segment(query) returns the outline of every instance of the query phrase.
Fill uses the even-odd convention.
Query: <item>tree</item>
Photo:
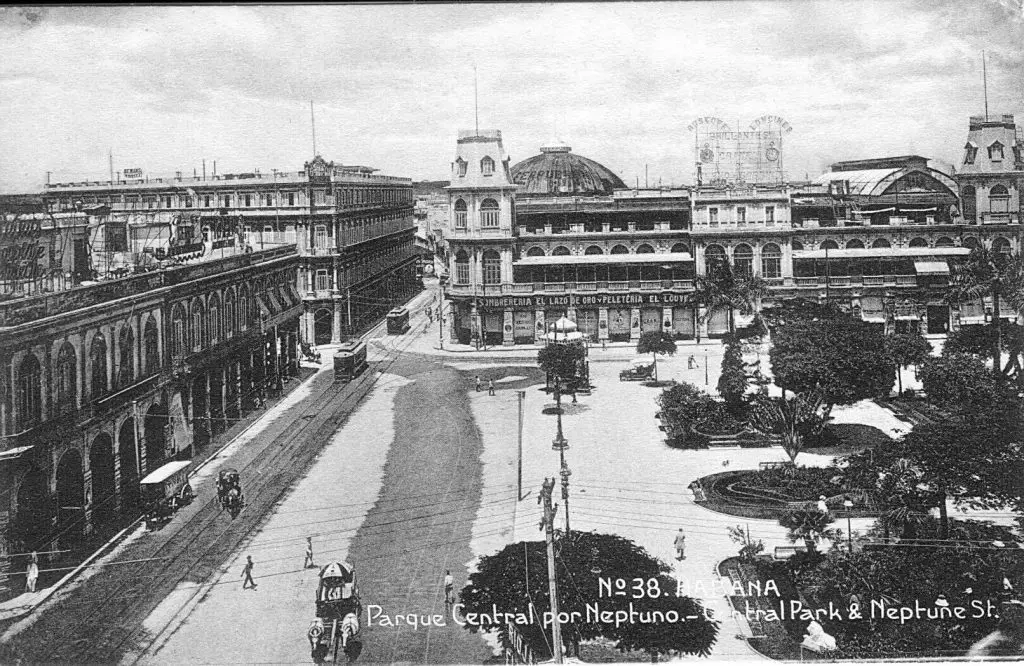
[[[1001,314],[1002,300],[1005,299],[1015,312],[1024,311],[1024,262],[1019,254],[1003,253],[979,245],[970,252],[965,261],[953,264],[953,273],[946,299],[953,302],[975,301],[987,296],[992,299],[992,356],[996,372],[1009,372],[1009,367],[1004,370],[1001,365]]]
[[[878,520],[883,530],[884,540],[888,542],[891,529],[898,528],[901,540],[915,537],[915,527],[923,522],[927,512],[928,503],[919,486],[923,480],[923,471],[907,458],[898,458],[886,468],[879,472],[875,485],[875,496],[881,505],[883,511]]]
[[[943,346],[942,355],[948,355],[961,353],[975,355],[985,359],[991,359],[993,346],[997,343],[995,336],[996,330],[994,326],[980,325],[962,325],[958,330],[951,332]],[[999,342],[1001,349],[1008,354],[1008,362],[1004,369],[1004,375],[1021,377],[1021,358],[1024,353],[1024,326],[1003,319],[999,328]]]
[[[622,537],[607,534],[573,532],[570,538],[562,537],[556,545],[556,573],[560,613],[579,612],[578,621],[562,625],[563,642],[578,648],[579,641],[602,637],[614,642],[619,650],[645,650],[653,657],[662,654],[690,654],[707,656],[716,640],[720,622],[706,618],[703,607],[694,599],[676,594],[676,584],[667,565],[648,554],[643,548]],[[507,641],[506,624],[501,618],[492,618],[495,606],[503,613],[519,614],[528,619],[532,604],[534,617],[541,616],[551,608],[547,575],[545,542],[537,541],[510,544],[496,554],[482,557],[461,593],[461,616],[476,612],[487,615],[482,624],[466,624],[469,631],[497,631],[501,641]],[[682,617],[697,616],[696,620],[675,623],[607,622],[587,614],[587,605],[598,604],[601,611],[628,610],[630,603],[640,612],[671,611]],[[632,598],[632,588],[625,596],[601,594],[599,579],[632,583],[634,579],[657,581],[661,595],[647,594],[647,587],[642,598]],[[545,632],[549,627],[518,623],[517,628],[536,654],[549,654]]]
[[[738,413],[743,403],[743,398],[748,386],[747,367],[742,358],[742,345],[734,339],[730,339],[726,346],[721,365],[721,372],[717,386],[717,390],[732,413]]]
[[[701,389],[689,383],[681,382],[663,391],[657,400],[661,413],[661,420],[670,439],[680,442],[685,442],[690,433],[690,429],[713,416],[720,406],[716,400]]]
[[[647,331],[642,333],[638,342],[637,353],[642,354],[651,353],[654,361],[654,370],[655,382],[658,382],[657,355],[675,355],[677,348],[675,341],[671,335],[660,330],[656,331]]]
[[[749,423],[752,428],[766,435],[773,435],[781,437],[783,447],[793,466],[799,453],[803,450],[805,438],[819,433],[825,422],[824,414],[820,413],[823,401],[820,392],[804,394],[797,394],[789,398],[773,398],[759,395],[755,400],[749,416]]]
[[[550,343],[538,351],[538,364],[547,375],[549,380],[553,380],[557,407],[560,412],[560,397],[563,390],[570,389],[575,397],[576,388],[583,374],[582,368],[586,358],[586,351],[582,344],[571,342],[564,343]]]
[[[787,529],[787,537],[791,542],[804,541],[809,553],[817,553],[817,541],[827,534],[828,526],[833,522],[833,518],[828,514],[817,511],[801,510],[795,510],[782,515],[779,520],[779,524]]]
[[[996,399],[997,387],[993,373],[989,371],[979,357],[966,354],[947,354],[927,359],[917,370],[928,400],[937,406],[953,413],[969,413]]]
[[[799,393],[821,390],[826,407],[826,416],[834,404],[851,404],[860,400],[888,394],[894,383],[891,360],[885,352],[883,336],[877,329],[844,313],[826,310],[821,317],[795,308],[779,319],[772,332],[772,346],[769,355],[775,383],[783,389]]]
[[[738,554],[740,561],[748,563],[752,563],[756,558],[765,548],[763,540],[755,540],[751,537],[749,527],[745,529],[742,525],[728,527],[729,538],[740,546]]]
[[[929,358],[931,351],[931,346],[921,333],[919,329],[915,329],[912,333],[901,333],[885,336],[884,340],[886,353],[896,366],[896,374],[898,382],[898,392],[902,394],[902,388],[901,369],[910,365],[919,366]]]
[[[693,304],[704,307],[705,311],[700,319],[700,323],[706,323],[717,310],[727,309],[729,317],[729,332],[733,333],[735,329],[733,311],[738,310],[745,315],[755,313],[759,308],[761,301],[768,292],[768,283],[760,276],[737,273],[727,261],[711,264],[707,274],[696,277],[694,285]]]

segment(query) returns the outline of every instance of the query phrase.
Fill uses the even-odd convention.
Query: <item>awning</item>
[[[619,254],[597,255],[584,255],[580,256],[570,255],[528,256],[513,263],[517,266],[562,265],[629,264],[643,263],[648,264],[682,263],[693,261],[692,255],[688,253],[652,253],[650,254]]]
[[[965,247],[907,248],[888,248],[829,249],[827,259],[877,258],[882,257],[903,258],[926,257],[965,256],[970,253],[970,249]],[[793,250],[793,259],[826,259],[826,250]]]
[[[28,445],[14,448],[4,451],[0,451],[0,462],[5,461],[12,461],[17,459],[24,455],[34,448],[34,445]]]
[[[261,314],[262,319],[269,319],[273,312],[270,304],[265,294],[258,294],[256,295]]]
[[[289,282],[286,288],[286,293],[291,300],[291,306],[302,304],[302,298],[294,285]]]
[[[914,263],[916,274],[923,275],[950,275],[948,263],[944,261],[915,261]]]
[[[866,312],[862,311],[861,319],[866,322],[873,323],[885,323],[886,319],[884,313],[871,312],[871,313]]]

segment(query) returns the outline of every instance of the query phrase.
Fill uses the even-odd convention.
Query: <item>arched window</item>
[[[996,237],[992,242],[992,252],[996,254],[1007,256],[1011,253],[1011,245],[1010,241],[1003,237]]]
[[[935,247],[954,247],[955,245],[954,241],[948,237],[939,237],[935,242]]]
[[[90,395],[94,398],[100,396],[108,390],[107,366],[107,347],[105,339],[101,333],[97,333],[93,338],[90,346],[89,357],[91,370],[90,383]]]
[[[604,253],[603,249],[600,246],[592,245],[587,247],[584,253],[586,255],[603,255]]]
[[[864,244],[861,240],[857,239],[850,239],[846,244],[846,249],[864,249]]]
[[[980,244],[978,239],[975,237],[965,237],[962,241],[962,247],[973,249],[979,247]]]
[[[762,248],[761,257],[761,268],[762,276],[767,279],[777,278],[781,278],[781,260],[782,256],[779,246],[773,243],[769,243]]]
[[[125,322],[122,326],[119,334],[118,343],[117,387],[125,387],[130,385],[134,379],[134,370],[135,346],[134,333],[129,322]]]
[[[963,217],[968,221],[974,221],[976,218],[976,191],[974,187],[968,185],[961,188],[961,200]]]
[[[40,422],[42,416],[41,393],[41,367],[36,355],[30,352],[25,357],[19,366],[16,378],[16,386],[15,405],[17,429],[24,430],[34,426]]]
[[[237,326],[237,330],[244,331],[247,329],[250,315],[249,305],[250,301],[247,285],[243,285],[240,291],[238,305],[236,310]]]
[[[835,250],[839,249],[837,243],[833,240],[829,239],[821,242],[819,246],[819,250]]]
[[[469,258],[465,251],[460,249],[457,253],[455,259],[455,284],[465,285],[470,283]]]
[[[887,248],[892,247],[890,243],[887,239],[883,238],[877,238],[872,244],[872,248]]]
[[[144,372],[149,375],[156,373],[160,366],[159,345],[159,338],[158,329],[154,318],[151,314],[147,320],[144,329]]]
[[[465,201],[459,198],[454,204],[455,228],[465,229],[467,225],[467,205]]]
[[[535,246],[530,248],[527,252],[526,256],[530,257],[534,257],[545,256],[544,248],[537,246]]]
[[[802,251],[804,248],[802,242],[796,240],[792,240],[791,245],[792,249],[796,251]]]
[[[209,329],[210,345],[216,345],[221,340],[221,333],[220,329],[221,323],[221,316],[219,304],[219,298],[215,293],[209,297]]]
[[[495,164],[493,159],[486,155],[481,161],[481,171],[484,176],[489,176],[493,174]]]
[[[913,248],[928,247],[928,243],[926,239],[919,237],[914,237],[909,243],[909,247]]]
[[[75,410],[77,401],[77,385],[76,354],[73,346],[66,341],[59,351],[55,368],[56,390],[56,409],[61,413],[66,413]]]
[[[467,163],[460,157],[455,161],[457,172],[459,177],[465,177],[467,172]]]
[[[725,250],[722,246],[715,244],[710,244],[705,250],[705,266],[706,272],[710,274],[713,270],[727,262]]]
[[[482,201],[480,209],[482,227],[491,228],[499,226],[499,207],[497,202],[493,199],[488,198]]]
[[[689,253],[690,249],[688,245],[684,243],[677,243],[672,246],[670,251],[673,253]]]
[[[235,323],[235,299],[234,288],[228,290],[225,294],[223,325],[223,333],[226,340],[233,335]]]
[[[610,254],[616,255],[619,254],[628,254],[629,252],[628,248],[623,245],[619,244],[614,246],[611,250]]]
[[[1006,187],[1002,185],[995,185],[990,189],[989,194],[990,212],[1008,212],[1009,208],[1009,193]]]
[[[493,250],[488,250],[483,253],[482,261],[483,265],[483,283],[487,285],[501,284],[501,259],[499,253]]]
[[[557,246],[552,252],[552,256],[568,256],[571,254],[568,248],[561,246]]]
[[[648,244],[640,244],[636,249],[635,254],[653,254],[654,250],[652,246]]]
[[[192,303],[191,311],[192,316],[190,336],[192,341],[192,349],[197,352],[205,348],[206,344],[206,334],[204,322],[205,314],[205,310],[201,300],[195,299]]]
[[[752,248],[745,243],[741,243],[734,248],[733,259],[736,275],[751,276],[753,273],[753,255]]]

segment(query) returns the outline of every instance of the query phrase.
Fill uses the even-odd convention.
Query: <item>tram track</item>
[[[194,509],[196,502],[165,527],[174,531],[153,544],[134,544],[152,561],[115,572],[100,571],[81,589],[71,592],[72,606],[76,605],[74,596],[99,592],[99,598],[82,603],[76,613],[54,608],[14,638],[26,659],[48,662],[89,663],[117,661],[131,651],[139,661],[151,652],[145,633],[159,638],[180,615],[179,607],[161,627],[147,628],[142,625],[151,612],[184,581],[195,585],[196,592],[183,605],[207,588],[210,580],[219,574],[225,562],[263,521],[281,498],[304,473],[348,417],[412,342],[412,336],[384,350],[383,359],[375,360],[367,371],[346,385],[331,384],[298,405],[299,416],[283,415],[267,425],[270,441],[258,451],[243,448],[239,453],[249,452],[244,465],[235,465],[242,475],[247,504],[238,518],[224,525],[224,513],[214,496]],[[383,322],[364,336],[365,341],[381,332]],[[55,645],[52,637],[62,637]]]

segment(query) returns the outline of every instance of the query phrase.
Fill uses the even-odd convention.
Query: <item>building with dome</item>
[[[932,167],[927,158],[914,155],[840,162],[810,183],[715,182],[691,187],[628,188],[618,176],[597,162],[577,154],[563,141],[549,142],[539,153],[508,168],[498,131],[461,132],[448,195],[453,225],[446,296],[451,303],[450,340],[465,344],[504,345],[541,343],[551,322],[568,316],[591,341],[636,341],[644,331],[661,329],[682,341],[721,337],[745,321],[735,312],[706,313],[693,306],[696,279],[717,262],[728,261],[736,271],[764,277],[771,291],[763,306],[777,299],[799,297],[828,301],[890,331],[917,330],[940,337],[961,326],[984,323],[991,306],[983,300],[955,306],[945,302],[952,266],[980,244],[1005,253],[1020,250],[1019,163],[1004,172],[990,165],[955,176]],[[991,127],[972,121],[972,139],[1000,143],[1000,137],[979,137],[983,131],[1005,133],[1006,154],[1020,155],[1020,141],[1004,122]],[[974,203],[960,198],[964,189],[978,193]]]

